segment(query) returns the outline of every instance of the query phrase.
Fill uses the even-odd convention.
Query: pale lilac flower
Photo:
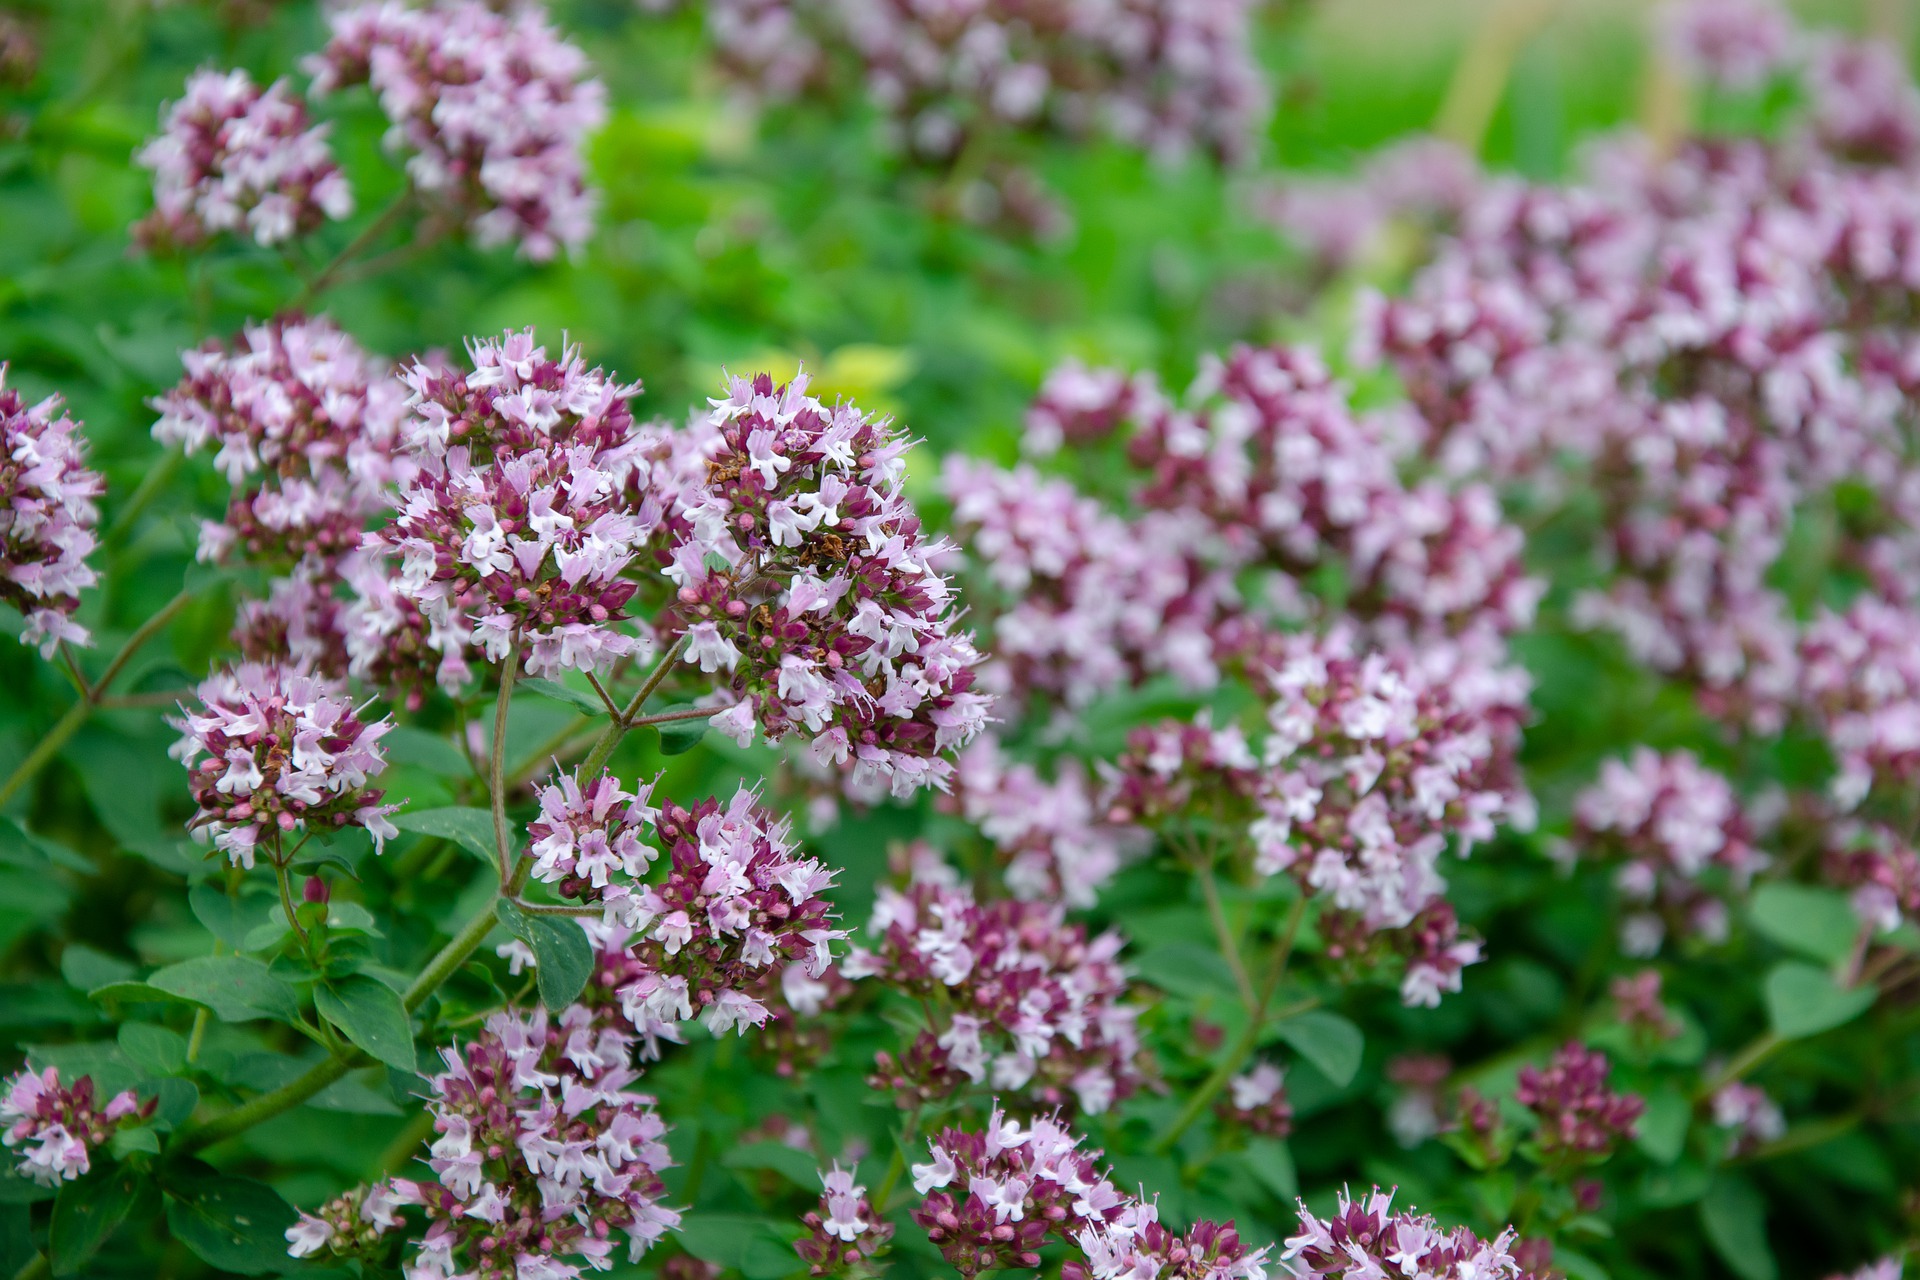
[[[1284,1086],[1284,1071],[1273,1062],[1261,1061],[1228,1082],[1227,1094],[1215,1106],[1216,1112],[1226,1123],[1240,1125],[1250,1132],[1283,1139],[1292,1129],[1293,1111]]]
[[[796,1252],[809,1264],[809,1274],[816,1276],[846,1273],[877,1253],[892,1238],[894,1227],[881,1217],[866,1196],[866,1187],[854,1183],[855,1171],[842,1170],[836,1161],[830,1169],[820,1174],[824,1190],[817,1209],[803,1216],[802,1223],[810,1232],[795,1243]]]
[[[1722,1087],[1709,1101],[1713,1124],[1728,1133],[1728,1155],[1735,1156],[1747,1153],[1762,1145],[1779,1139],[1786,1131],[1786,1121],[1777,1103],[1760,1087],[1736,1081]]]
[[[1417,1280],[1521,1280],[1525,1273],[1512,1254],[1516,1235],[1510,1227],[1489,1242],[1480,1239],[1464,1226],[1445,1232],[1431,1216],[1392,1209],[1393,1193],[1376,1189],[1356,1201],[1343,1188],[1335,1213],[1323,1220],[1300,1205],[1299,1232],[1286,1240],[1280,1261],[1297,1280],[1326,1277],[1338,1280],[1377,1280],[1388,1275]]]
[[[1659,14],[1661,37],[1670,55],[1693,76],[1716,85],[1739,90],[1755,89],[1787,64],[1795,51],[1798,32],[1791,16],[1773,0],[1674,0]]]
[[[533,262],[581,247],[592,232],[595,197],[585,184],[583,142],[605,120],[605,92],[582,51],[560,35],[539,3],[519,3],[503,12],[479,0],[435,0],[415,8],[394,0],[374,0],[332,12],[330,42],[310,63],[318,94],[366,82],[392,124],[388,145],[408,151],[407,170],[413,186],[435,204],[467,222],[478,244],[489,247],[513,242]]]
[[[153,428],[154,438],[193,453],[208,449],[234,492],[223,522],[203,527],[200,558],[218,561],[234,550],[248,560],[328,566],[360,547],[368,521],[390,510],[396,487],[410,480],[417,467],[396,452],[406,392],[398,381],[326,318],[304,319],[296,316],[245,327],[229,346],[214,342],[181,354],[187,375],[177,387],[150,402],[161,415]]]
[[[183,736],[169,752],[189,769],[191,791],[199,809],[191,824],[197,838],[207,838],[237,866],[252,868],[258,851],[277,863],[287,855],[281,844],[291,834],[322,835],[352,826],[366,829],[378,850],[397,833],[388,816],[399,807],[380,803],[384,793],[368,785],[387,765],[379,740],[392,726],[391,721],[361,722],[339,681],[273,664],[246,663],[216,673],[196,689],[196,704],[169,721]]]
[[[17,391],[3,385],[7,367],[0,363],[0,600],[19,610],[26,620],[22,641],[37,645],[43,657],[50,659],[60,643],[91,644],[89,632],[72,620],[81,592],[95,585],[98,575],[85,561],[96,545],[97,499],[105,489],[102,476],[84,466],[84,443],[78,422],[62,412],[57,394],[29,407]]]
[[[282,243],[353,212],[352,194],[327,145],[328,125],[309,126],[305,102],[283,79],[261,91],[244,70],[200,70],[188,79],[184,96],[161,111],[162,132],[143,146],[135,159],[154,174],[155,212],[134,227],[135,237],[150,245],[194,246],[221,232],[242,233],[265,247]]]
[[[89,1173],[91,1165],[90,1153],[106,1142],[124,1122],[153,1114],[154,1102],[141,1106],[130,1088],[100,1105],[91,1076],[82,1075],[71,1087],[62,1084],[58,1070],[50,1066],[39,1072],[23,1070],[6,1080],[4,1099],[0,1097],[0,1123],[6,1126],[0,1140],[7,1148],[20,1148],[16,1169],[20,1175],[42,1186],[54,1186]]]
[[[1170,1280],[1266,1280],[1269,1245],[1253,1250],[1246,1249],[1233,1223],[1198,1222],[1184,1236],[1172,1232],[1159,1222],[1155,1203],[1136,1201],[1123,1216],[1110,1223],[1092,1223],[1075,1234],[1074,1243],[1085,1260],[1069,1258],[1061,1271],[1066,1280],[1134,1280],[1163,1276]]]

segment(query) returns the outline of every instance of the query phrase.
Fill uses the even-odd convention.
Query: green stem
[[[180,450],[169,449],[158,462],[148,468],[134,491],[118,512],[102,539],[102,548],[111,549],[117,547],[131,531],[134,523],[155,498],[162,492],[182,465],[184,455]]]
[[[330,286],[341,271],[363,252],[401,217],[412,202],[413,192],[409,186],[313,277],[305,285],[291,305],[292,310],[302,310]]]
[[[345,1075],[356,1063],[357,1055],[325,1057],[294,1081],[232,1109],[199,1126],[180,1132],[168,1146],[168,1155],[188,1154],[232,1137],[303,1103]]]
[[[88,718],[93,708],[91,702],[83,699],[75,703],[49,731],[0,787],[0,807],[4,807],[18,791],[55,757]]]
[[[36,1254],[15,1273],[14,1280],[41,1280],[50,1275],[50,1264],[46,1254]]]
[[[1270,959],[1254,1004],[1247,1009],[1248,1020],[1242,1033],[1216,1068],[1195,1092],[1173,1123],[1155,1144],[1155,1149],[1163,1153],[1171,1150],[1186,1131],[1241,1068],[1258,1045],[1272,999],[1286,970],[1305,912],[1307,902],[1304,896],[1294,903]]]
[[[484,940],[496,922],[495,908],[490,902],[486,908],[476,914],[441,950],[403,994],[403,1004],[409,1012],[414,1011],[468,959]]]
[[[516,637],[502,671],[494,718],[489,774],[491,810],[496,842],[496,856],[500,883],[504,887],[510,878],[512,855],[505,812],[505,756],[510,697],[521,659],[522,641]]]
[[[1727,1085],[1740,1079],[1784,1046],[1787,1042],[1770,1030],[1756,1038],[1737,1054],[1711,1079],[1703,1084],[1695,1095],[1696,1101],[1710,1098]]]
[[[653,671],[631,699],[622,713],[616,717],[596,742],[581,766],[581,774],[590,779],[601,770],[629,729],[640,723],[659,723],[658,719],[634,719],[647,700],[665,679],[688,640],[684,633],[661,658]]]
[[[1239,946],[1225,913],[1212,863],[1208,860],[1195,866],[1196,877],[1200,885],[1218,948],[1232,976],[1244,1007],[1251,1009],[1257,1001],[1251,979],[1246,970]]]

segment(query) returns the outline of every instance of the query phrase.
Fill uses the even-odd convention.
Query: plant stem
[[[169,483],[182,464],[184,455],[179,449],[168,449],[156,463],[148,468],[133,493],[115,515],[113,522],[102,537],[101,546],[108,549],[116,547],[130,532],[134,523],[150,503]]]
[[[305,929],[298,920],[291,894],[288,871],[285,862],[277,858],[274,862],[276,877],[283,909],[290,925],[301,941],[303,953],[311,960],[313,956],[311,941]]]
[[[688,638],[683,634],[661,658],[640,688],[633,696],[622,713],[601,734],[581,766],[581,773],[590,778],[603,767],[628,730],[638,724],[662,722],[658,718],[634,719],[645,702],[665,679],[686,643]]]
[[[39,1280],[50,1275],[50,1265],[47,1255],[37,1253],[15,1273],[14,1280]]]
[[[188,1154],[233,1137],[306,1101],[342,1077],[356,1064],[357,1054],[324,1057],[294,1081],[232,1109],[199,1126],[180,1132],[168,1146],[168,1155]]]
[[[1244,1007],[1250,1009],[1254,1007],[1256,999],[1251,979],[1246,970],[1239,946],[1227,919],[1211,860],[1195,865],[1196,877],[1200,885],[1219,950],[1232,976]]]
[[[1711,1097],[1725,1086],[1738,1080],[1784,1046],[1787,1041],[1770,1031],[1756,1038],[1731,1059],[1713,1078],[1703,1084],[1695,1095],[1696,1101]]]
[[[476,950],[496,923],[495,907],[491,903],[478,912],[441,950],[407,989],[403,996],[403,1004],[409,1012],[415,1011]]]
[[[522,641],[516,637],[502,671],[494,718],[489,779],[491,810],[496,842],[496,856],[500,883],[504,889],[510,877],[512,857],[505,812],[505,756],[510,697],[521,659]]]
[[[291,305],[293,310],[302,310],[334,282],[335,277],[397,221],[412,203],[413,190],[409,185],[385,210],[368,224],[354,239],[306,283]]]
[[[1294,903],[1272,953],[1255,1002],[1248,1009],[1248,1020],[1242,1033],[1216,1068],[1195,1092],[1173,1123],[1155,1144],[1155,1150],[1163,1153],[1171,1150],[1185,1132],[1240,1069],[1257,1046],[1266,1021],[1266,1015],[1284,974],[1305,914],[1307,902],[1304,895]]]

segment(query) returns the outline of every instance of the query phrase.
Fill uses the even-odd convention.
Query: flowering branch
[[[646,680],[629,701],[625,709],[613,717],[613,721],[594,744],[581,769],[582,776],[592,777],[604,766],[614,750],[630,729],[640,724],[662,723],[667,719],[692,718],[679,715],[635,720],[636,716],[647,700],[664,681],[688,640],[684,632],[660,659]],[[710,715],[711,711],[701,711],[702,715]]]
[[[515,638],[501,672],[500,686],[495,708],[489,778],[491,812],[495,835],[496,859],[500,882],[503,888],[511,877],[512,852],[505,812],[505,755],[510,696],[521,660],[523,641]]]

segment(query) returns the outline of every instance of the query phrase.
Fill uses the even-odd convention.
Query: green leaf
[[[238,897],[230,896],[222,886],[212,881],[205,881],[190,887],[188,897],[189,905],[195,917],[220,941],[237,950],[244,949],[249,934],[261,923],[263,910],[251,909]]]
[[[1147,976],[1145,980],[1169,993],[1194,998],[1213,996],[1237,998],[1237,991],[1222,959],[1214,947],[1192,942],[1169,942],[1151,948],[1140,957],[1135,966],[1136,972]]]
[[[128,1061],[151,1076],[162,1077],[179,1073],[185,1067],[186,1039],[170,1029],[143,1022],[127,1022],[120,1027],[117,1039],[121,1051]]]
[[[663,755],[674,756],[691,750],[700,743],[710,726],[707,718],[690,718],[684,720],[670,721],[656,725],[660,738],[660,750]],[[685,710],[690,708],[680,707],[670,707],[665,710]]]
[[[93,1171],[61,1187],[55,1201],[50,1232],[48,1256],[55,1275],[79,1274],[131,1211],[146,1181],[140,1173],[126,1166],[114,1165]]]
[[[817,1191],[820,1186],[818,1165],[814,1157],[805,1152],[778,1141],[760,1141],[731,1148],[722,1158],[722,1164],[729,1168],[752,1170],[770,1170],[779,1173],[797,1186],[809,1191]]]
[[[529,677],[518,680],[517,686],[551,699],[574,707],[590,716],[605,716],[609,714],[607,707],[596,693],[575,689],[561,683],[545,679]]]
[[[138,1087],[138,1095],[143,1101],[149,1097],[157,1099],[154,1116],[154,1123],[164,1129],[175,1128],[191,1117],[199,1102],[199,1089],[189,1080],[171,1076],[144,1082]]]
[[[1343,1088],[1352,1081],[1360,1066],[1364,1045],[1364,1035],[1359,1027],[1340,1015],[1316,1009],[1286,1020],[1277,1026],[1277,1034],[1333,1084]]]
[[[802,1264],[789,1243],[768,1221],[744,1215],[705,1213],[685,1215],[675,1239],[694,1257],[740,1272],[750,1280],[776,1280],[799,1269]]]
[[[90,877],[97,869],[93,862],[60,843],[31,832],[12,817],[0,818],[0,859],[31,868],[36,868],[49,864]]]
[[[61,972],[68,984],[81,991],[90,993],[100,987],[130,979],[138,971],[135,964],[79,943],[67,945],[60,958]]]
[[[1832,966],[1850,956],[1862,926],[1844,894],[1834,890],[1774,882],[1763,885],[1756,891],[1749,906],[1750,919],[1759,932],[1781,946]]]
[[[441,777],[464,778],[471,774],[472,766],[464,754],[444,737],[410,725],[398,725],[388,730],[381,738],[381,744],[390,759],[396,763],[415,765]]]
[[[1692,1104],[1685,1094],[1676,1090],[1668,1089],[1651,1093],[1646,1098],[1646,1106],[1636,1128],[1636,1141],[1648,1158],[1658,1165],[1671,1165],[1684,1150],[1692,1115]]]
[[[397,828],[446,839],[466,849],[491,866],[496,860],[496,839],[491,814],[487,810],[465,807],[446,807],[417,811],[405,811],[393,816],[392,821]]]
[[[349,1040],[379,1061],[410,1072],[418,1069],[409,1016],[398,994],[374,978],[356,975],[319,984],[313,991],[317,1011],[346,1034]]]
[[[247,1178],[213,1175],[182,1179],[167,1187],[166,1219],[170,1233],[206,1262],[222,1270],[248,1275],[287,1270],[298,1264],[288,1257],[285,1232],[297,1218],[295,1210],[270,1186]]]
[[[512,933],[530,946],[535,955],[537,984],[542,1002],[551,1010],[562,1009],[578,997],[592,973],[595,961],[594,951],[584,932],[572,917],[529,914],[502,898],[497,908],[499,917]]]
[[[156,989],[208,1007],[224,1021],[240,1022],[262,1017],[289,1023],[297,1019],[299,1007],[295,991],[279,978],[275,977],[261,961],[243,956],[201,957],[165,967],[149,977],[148,984]]]
[[[1778,1268],[1769,1243],[1766,1228],[1767,1207],[1764,1198],[1751,1182],[1741,1177],[1723,1172],[1715,1181],[1700,1204],[1700,1218],[1708,1240],[1723,1261],[1743,1280],[1777,1280]]]
[[[1803,962],[1781,962],[1768,973],[1765,983],[1765,997],[1770,1023],[1776,1035],[1789,1039],[1811,1036],[1841,1026],[1868,1010],[1879,994],[1871,984],[1849,989],[1840,987],[1828,971]]]
[[[1287,1144],[1283,1140],[1267,1137],[1259,1137],[1250,1141],[1244,1155],[1246,1166],[1273,1195],[1286,1204],[1291,1204],[1299,1194],[1299,1183],[1296,1167]]]
[[[121,1127],[112,1134],[107,1147],[116,1160],[123,1160],[134,1152],[158,1156],[161,1148],[158,1132],[151,1126],[143,1125],[135,1127]]]

